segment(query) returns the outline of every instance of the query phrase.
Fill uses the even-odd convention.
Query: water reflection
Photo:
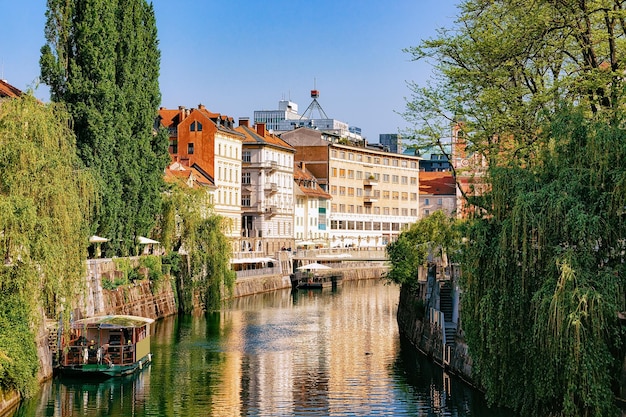
[[[24,403],[16,415],[23,416],[355,416],[485,416],[500,415],[483,408],[480,398],[474,391],[444,375],[440,368],[433,366],[399,338],[396,320],[398,289],[375,281],[346,282],[338,291],[324,290],[291,292],[281,291],[233,300],[221,312],[209,315],[172,317],[155,323],[152,340],[153,364],[138,374],[124,380],[114,379],[97,385],[55,380],[46,386],[39,397]]]

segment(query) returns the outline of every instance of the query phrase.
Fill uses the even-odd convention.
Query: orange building
[[[172,161],[181,165],[192,168],[197,172],[205,176],[209,183],[214,184],[215,189],[211,191],[213,207],[216,213],[224,216],[227,220],[227,226],[226,235],[233,240],[233,249],[238,248],[241,234],[241,173],[242,165],[241,158],[243,135],[235,130],[234,121],[232,117],[211,112],[201,103],[197,108],[189,109],[182,106],[175,110],[163,108],[159,109],[159,122],[161,126],[168,129],[170,142],[169,151]]]

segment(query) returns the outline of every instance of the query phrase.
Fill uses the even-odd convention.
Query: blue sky
[[[315,87],[320,93],[319,102],[328,116],[361,128],[369,142],[378,142],[379,133],[395,133],[408,125],[397,113],[403,111],[406,97],[411,96],[406,81],[427,82],[431,69],[427,63],[410,61],[410,56],[402,50],[436,34],[436,28],[451,26],[457,13],[458,0],[290,0],[231,0],[227,1],[173,0],[158,0],[154,2],[161,52],[161,76],[162,107],[176,108],[180,105],[194,107],[201,103],[212,111],[238,118],[245,117],[252,119],[254,110],[276,110],[280,99],[292,99],[302,113],[311,102],[310,91]],[[0,76],[22,90],[35,86],[39,71],[39,51],[44,42],[46,0],[0,0],[3,22],[0,28]],[[48,89],[43,85],[36,88],[35,95],[45,101],[49,100]]]

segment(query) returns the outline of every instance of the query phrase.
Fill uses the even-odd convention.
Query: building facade
[[[239,247],[239,241],[241,234],[241,176],[242,164],[241,160],[243,135],[235,131],[234,120],[230,117],[211,112],[202,104],[198,108],[188,109],[182,106],[175,110],[160,108],[159,113],[159,119],[160,125],[168,129],[170,141],[169,151],[172,161],[184,166],[192,168],[204,176],[214,185],[212,201],[215,212],[226,219],[225,235],[232,240],[234,250]]]
[[[278,137],[268,132],[264,123],[259,123],[250,128],[248,119],[240,119],[236,131],[243,136],[242,159],[242,173],[240,178],[242,189],[240,204],[242,209],[242,232],[241,251],[254,251],[269,255],[286,248],[294,246],[294,177],[293,173],[295,149]]]
[[[329,241],[331,247],[360,247],[383,246],[396,239],[399,234],[419,218],[419,157],[378,151],[370,148],[344,145],[334,140],[337,138],[312,129],[302,128],[284,133],[280,136],[297,150],[296,162],[305,162],[307,168],[317,179],[321,187],[332,196],[329,218],[330,222]]]
[[[457,199],[456,190],[456,182],[454,177],[450,171],[444,172],[434,172],[420,171],[419,176],[420,191],[419,196],[420,218],[424,218],[437,211],[442,211],[449,216],[456,216],[456,203]]]
[[[309,248],[314,247],[326,246],[330,243],[329,224],[330,206],[331,196],[320,187],[316,179],[306,168],[305,162],[297,162],[294,168],[295,194],[294,229],[296,246]]]
[[[402,144],[402,140],[401,135],[397,134],[379,134],[379,143],[384,146],[388,148],[390,152],[395,153],[403,153]]]

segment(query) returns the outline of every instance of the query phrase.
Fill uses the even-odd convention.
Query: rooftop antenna
[[[314,77],[314,88],[311,92],[311,97],[313,100],[301,116],[300,120],[305,119],[312,119],[313,111],[316,110],[320,116],[319,119],[329,119],[325,112],[317,100],[319,96],[319,90],[316,89],[316,80]]]

